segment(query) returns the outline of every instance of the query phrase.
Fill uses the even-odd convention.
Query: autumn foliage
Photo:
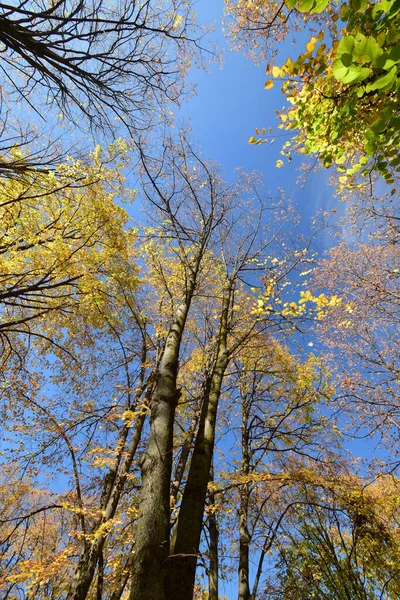
[[[0,597],[9,600],[228,600],[395,599],[400,596],[399,481],[399,219],[397,197],[399,130],[399,2],[355,0],[340,5],[323,0],[273,2],[238,0],[225,1],[225,30],[233,47],[267,68],[266,93],[279,79],[286,107],[277,111],[279,129],[288,135],[276,167],[299,152],[331,171],[334,188],[345,207],[339,221],[323,210],[307,229],[283,189],[271,194],[263,188],[262,175],[239,168],[231,180],[197,145],[188,127],[178,127],[171,109],[188,89],[185,78],[191,64],[203,64],[207,53],[191,2],[59,2],[50,5],[32,0],[10,6],[0,3],[1,78],[0,215],[0,404],[2,427],[0,490]],[[281,45],[293,34],[309,38],[298,57],[277,64]],[[19,113],[20,102],[38,116],[46,106],[50,134]],[[318,254],[318,245],[329,229],[336,232],[325,255]],[[250,140],[260,152],[272,120]],[[90,138],[90,149],[76,140],[81,129]]]

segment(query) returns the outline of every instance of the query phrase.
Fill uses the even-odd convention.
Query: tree
[[[228,381],[237,355],[258,338],[269,344],[274,355],[273,337],[293,327],[298,315],[284,300],[289,293],[284,279],[301,265],[307,254],[276,243],[275,228],[278,217],[282,218],[282,205],[277,201],[261,200],[259,180],[241,173],[237,184],[225,184],[214,165],[205,161],[183,134],[177,140],[163,139],[161,158],[144,139],[137,143],[141,167],[141,193],[146,195],[152,221],[141,233],[116,229],[117,246],[106,236],[99,237],[70,268],[82,271],[89,279],[68,298],[68,314],[55,308],[51,322],[32,313],[31,325],[42,335],[45,325],[48,339],[39,336],[24,364],[24,387],[11,386],[15,401],[5,414],[6,426],[10,429],[6,449],[22,470],[29,469],[32,487],[49,473],[49,464],[57,459],[64,490],[52,489],[51,478],[42,490],[68,513],[68,539],[62,534],[45,570],[35,569],[29,557],[15,560],[10,584],[24,574],[23,590],[34,589],[38,598],[45,595],[60,557],[59,572],[66,573],[60,593],[67,598],[109,597],[118,600],[131,587],[130,595],[192,598],[198,557],[201,553],[203,520],[210,501],[208,488],[219,420],[218,409],[230,397]],[[33,520],[22,518],[36,509],[43,518],[53,509],[39,500],[28,511],[17,510],[15,516],[29,527]],[[95,179],[92,198],[88,192],[82,200],[103,202],[107,186],[98,188]],[[268,278],[270,299],[258,293]],[[100,216],[97,205],[96,212],[83,220],[83,225]],[[80,190],[68,190],[67,198],[80,198]],[[99,249],[99,269],[85,271],[85,265],[97,265]],[[20,538],[10,536],[11,552]],[[48,205],[58,196],[46,193]],[[155,574],[149,584],[149,563]],[[50,343],[57,327],[56,347]],[[123,221],[124,212],[115,209]]]
[[[190,90],[185,85],[187,70],[191,64],[204,65],[204,55],[214,54],[201,48],[201,39],[205,32],[198,26],[192,5],[182,0],[131,2],[120,0],[113,6],[103,0],[69,2],[60,0],[50,6],[39,0],[10,4],[0,3],[0,40],[2,47],[0,66],[0,128],[2,139],[0,146],[0,177],[17,179],[24,173],[53,171],[70,153],[81,157],[86,153],[72,142],[69,134],[76,128],[84,129],[88,126],[101,142],[111,135],[114,140],[121,128],[131,136],[148,129],[167,115],[166,105],[178,103],[183,94]],[[25,120],[20,118],[19,104],[24,107]],[[65,143],[74,144],[73,150],[65,147]]]
[[[18,181],[6,180],[1,182],[1,258],[0,331],[2,360],[4,364],[12,353],[17,351],[19,338],[26,337],[25,348],[29,347],[29,341],[38,338],[52,340],[55,347],[62,341],[62,333],[54,334],[54,326],[58,318],[60,328],[67,325],[68,319],[80,302],[89,302],[88,298],[101,286],[105,274],[109,268],[120,268],[120,257],[128,255],[131,234],[125,233],[126,212],[115,204],[114,199],[123,187],[118,165],[107,165],[107,158],[99,148],[92,156],[92,164],[85,165],[79,161],[59,166],[57,173],[27,173]],[[123,149],[123,144],[118,150],[118,145],[111,149],[111,155]]]
[[[113,118],[117,117],[125,122],[145,127],[154,102],[163,103],[165,99],[176,101],[181,92],[181,74],[187,69],[192,53],[190,48],[198,46],[198,37],[192,7],[187,3],[173,0],[158,6],[149,0],[143,3],[119,1],[114,7],[100,0],[89,3],[75,2],[71,5],[63,0],[48,7],[37,1],[16,3],[15,7],[0,3],[1,17],[1,41],[4,45],[2,60],[3,84],[2,103],[24,100],[34,108],[37,94],[44,90],[46,104],[57,107],[73,121],[78,117],[75,108],[97,127],[111,126],[114,130]],[[14,76],[10,79],[5,71],[13,68]]]
[[[4,598],[20,598],[24,589],[35,598],[44,595],[58,594],[64,589],[64,582],[68,575],[68,566],[65,560],[68,551],[59,552],[60,540],[67,537],[68,531],[73,525],[71,516],[61,504],[56,503],[47,491],[29,483],[28,478],[23,478],[16,465],[12,464],[2,469],[2,480],[0,486],[1,561],[0,566],[0,584]]]
[[[329,257],[322,261],[314,274],[314,285],[317,290],[334,290],[341,299],[340,304],[331,310],[329,316],[319,322],[318,330],[325,344],[333,354],[331,364],[337,372],[338,400],[348,416],[353,415],[354,423],[351,430],[355,436],[375,435],[386,447],[392,447],[391,460],[398,462],[397,451],[392,445],[392,435],[397,435],[398,430],[399,364],[399,342],[397,333],[399,318],[398,308],[399,286],[399,275],[397,265],[399,261],[398,244],[375,242],[370,244],[341,244],[331,250]],[[340,271],[332,267],[339,264]]]
[[[286,541],[280,544],[278,565],[281,590],[273,597],[280,598],[305,598],[304,593],[309,598],[359,599],[394,598],[398,597],[399,547],[397,515],[397,479],[385,478],[368,485],[354,477],[343,477],[337,486],[324,486],[323,496],[319,493],[307,493],[305,500],[293,512],[286,529]]]
[[[263,61],[268,64],[273,61],[277,54],[279,46],[292,31],[298,32],[307,27],[309,22],[320,22],[324,20],[319,15],[320,9],[305,12],[303,6],[305,2],[298,3],[281,1],[247,0],[225,0],[225,23],[227,27],[228,41],[233,49],[244,52],[245,56],[252,59],[258,64]],[[322,9],[326,6],[326,2],[309,3],[309,8],[315,5]]]
[[[279,261],[267,255],[268,236],[263,227],[267,207],[258,197],[249,196],[256,184],[246,175],[238,187],[226,186],[215,172],[182,140],[179,145],[166,148],[161,160],[150,160],[142,151],[143,167],[148,178],[147,196],[162,213],[175,247],[173,251],[182,266],[186,300],[176,305],[166,339],[166,349],[172,333],[175,339],[173,360],[169,358],[170,369],[178,364],[181,339],[192,310],[195,296],[205,294],[212,299],[216,323],[208,328],[206,349],[210,360],[205,370],[198,423],[174,530],[169,543],[168,531],[171,466],[163,456],[172,455],[172,426],[178,371],[172,371],[169,381],[174,384],[169,393],[168,406],[161,412],[165,400],[155,394],[153,425],[154,439],[150,428],[149,448],[153,443],[151,463],[147,454],[143,464],[143,484],[136,541],[136,552],[132,574],[131,598],[156,596],[184,599],[192,598],[209,480],[215,441],[217,414],[227,369],[237,352],[253,338],[266,331],[277,331],[289,321],[285,309],[262,319],[257,311],[253,311],[254,317],[250,322],[240,308],[249,301],[242,287],[249,288],[253,277],[267,271],[271,261],[282,269],[277,283],[302,260],[295,254]],[[211,258],[215,263],[218,286],[213,295],[210,288],[211,276],[208,264]],[[161,574],[150,585],[147,579],[150,570]],[[155,425],[159,414],[164,419],[158,434]],[[165,479],[165,496],[161,501],[161,483]],[[163,514],[163,526],[158,529],[154,526],[161,520]],[[244,203],[244,194],[249,198],[249,204]],[[202,275],[206,267],[207,280]]]
[[[256,347],[250,346],[236,363],[236,371],[233,386],[233,394],[239,394],[242,406],[241,443],[241,463],[239,473],[232,475],[233,483],[237,477],[240,496],[238,512],[239,528],[238,600],[250,600],[258,596],[265,557],[274,545],[279,518],[275,521],[269,508],[281,489],[291,485],[291,461],[296,457],[310,457],[318,464],[326,450],[329,435],[326,418],[322,416],[324,403],[331,394],[321,368],[314,356],[310,356],[308,361],[302,364],[283,347],[275,343],[266,355],[265,346],[260,338]],[[250,566],[250,553],[256,566],[253,584]],[[319,433],[324,428],[324,441]]]

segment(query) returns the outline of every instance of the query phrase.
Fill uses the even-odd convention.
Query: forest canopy
[[[0,597],[11,600],[396,600],[400,594],[400,491],[398,446],[400,415],[399,271],[400,0],[332,2],[325,0],[224,0],[217,23],[209,26],[191,1],[25,0],[0,5],[0,387],[1,391],[0,506]],[[244,89],[248,70],[266,73],[262,127],[223,152],[237,160],[234,174],[202,150],[205,129],[188,123],[196,79],[196,68],[206,69],[212,79],[223,76],[211,67],[225,43],[238,53],[239,69],[228,71],[236,90]],[[248,138],[252,152],[264,161],[261,173],[247,157]],[[228,140],[231,91],[223,91]],[[206,108],[200,75],[197,101]],[[311,207],[316,194],[323,200],[318,212]],[[304,187],[311,201],[304,207]]]

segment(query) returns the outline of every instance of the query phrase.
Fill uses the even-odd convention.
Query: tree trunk
[[[181,452],[171,485],[171,505],[172,507],[176,505],[179,490],[186,467],[192,446],[200,415],[200,410],[197,406],[195,414],[186,433],[185,439],[182,448]],[[197,400],[197,405],[201,403]]]
[[[219,531],[215,511],[215,495],[210,493],[209,508],[210,510],[208,520],[208,527],[210,544],[209,547],[209,568],[208,572],[209,590],[209,600],[218,600],[218,595],[219,593],[218,586],[219,568],[218,553]],[[213,468],[212,470],[212,475],[209,480],[213,482]]]
[[[192,600],[196,569],[207,489],[210,475],[214,445],[217,411],[223,378],[229,361],[229,356],[226,345],[227,339],[229,310],[232,290],[231,283],[224,293],[217,352],[217,356],[211,376],[206,388],[200,420],[188,476],[180,508],[174,544],[169,562],[169,600]]]
[[[241,503],[241,509],[239,530],[240,534],[239,547],[239,558],[238,581],[238,600],[251,600],[249,581],[249,543],[250,539],[247,524],[247,506],[245,510],[243,503]]]
[[[66,600],[85,600],[88,593],[94,577],[97,563],[102,555],[106,534],[103,525],[115,516],[119,501],[139,443],[144,422],[147,414],[143,411],[136,420],[136,426],[126,450],[126,444],[132,426],[125,423],[118,437],[116,448],[119,448],[104,480],[102,494],[99,507],[102,515],[97,521],[91,531],[92,541],[86,542],[73,576]],[[155,382],[155,371],[153,371],[145,384],[145,364],[147,356],[146,345],[146,339],[144,335],[142,348],[140,384],[133,403],[128,405],[128,409],[135,409],[146,387],[147,402],[151,397]]]
[[[249,550],[250,538],[248,524],[249,484],[244,484],[241,489],[240,494],[239,523],[239,556],[238,579],[238,600],[251,600],[250,586],[249,581]],[[248,475],[250,470],[249,447],[248,414],[245,397],[242,397],[242,462],[241,469],[242,475]]]
[[[107,533],[101,526],[114,517],[126,480],[128,474],[139,443],[145,418],[145,414],[141,414],[138,418],[135,429],[127,450],[126,456],[122,464],[120,473],[116,476],[116,471],[113,466],[108,475],[112,474],[114,478],[113,484],[110,488],[110,476],[105,483],[105,488],[107,493],[103,498],[104,513],[102,519],[95,527],[100,531],[94,534],[94,538],[91,542],[87,544],[83,551],[76,569],[74,573],[72,581],[66,600],[85,600],[94,577],[99,556],[102,552]]]
[[[176,385],[180,344],[196,283],[196,278],[200,257],[198,257],[196,270],[192,272],[187,283],[187,290],[184,301],[178,309],[175,320],[168,334],[159,370],[154,398],[151,403],[151,416],[148,446],[141,463],[142,477],[142,485],[139,500],[139,514],[135,539],[135,551],[132,569],[132,578],[130,600],[167,600],[167,592],[170,525],[170,484],[172,463],[174,414],[178,396]]]

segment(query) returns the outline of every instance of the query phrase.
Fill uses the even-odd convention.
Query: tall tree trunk
[[[215,510],[215,494],[210,494],[209,505],[208,527],[209,535],[209,569],[208,573],[209,589],[209,600],[218,600],[218,596],[219,592],[218,587],[219,570],[218,551],[219,533]],[[210,481],[213,482],[213,467],[212,470]]]
[[[198,398],[195,414],[192,419],[189,427],[186,433],[181,452],[171,485],[171,506],[175,506],[177,499],[179,490],[193,443],[194,438],[200,416],[200,411],[199,406],[200,402]]]
[[[98,576],[97,583],[96,596],[96,600],[101,600],[103,599],[104,577],[104,560],[103,551],[101,550],[99,554],[98,563]]]
[[[116,446],[118,450],[104,480],[102,493],[99,507],[102,515],[93,526],[91,533],[91,540],[86,542],[73,576],[66,600],[85,600],[88,593],[94,577],[98,561],[102,555],[107,530],[103,526],[114,517],[124,488],[127,476],[129,472],[139,443],[144,422],[147,414],[143,411],[136,420],[136,425],[127,449],[126,445],[129,434],[132,430],[132,426],[125,423],[119,434]],[[147,356],[146,345],[146,338],[144,334],[141,358],[141,370],[139,386],[133,402],[128,404],[127,409],[132,410],[136,408],[146,388],[147,401],[151,397],[155,382],[155,371],[151,373],[145,384],[145,365]]]
[[[264,541],[263,548],[261,552],[257,568],[256,576],[255,576],[252,595],[252,600],[255,600],[257,597],[259,584],[260,582],[263,569],[263,564],[265,556],[267,552],[272,545],[272,542],[267,536]]]
[[[238,600],[251,600],[250,586],[249,581],[249,550],[250,538],[248,524],[249,484],[245,483],[242,487],[240,493],[239,524],[239,556],[238,579]],[[248,413],[245,396],[242,400],[242,462],[241,469],[242,475],[248,475],[250,469],[249,446],[248,417]]]
[[[105,540],[107,535],[106,528],[101,527],[114,517],[126,480],[128,474],[139,443],[145,418],[145,414],[140,414],[137,420],[136,427],[128,447],[125,458],[121,466],[120,471],[117,476],[113,466],[110,471],[114,476],[113,484],[110,488],[108,481],[105,482],[105,486],[108,490],[106,498],[103,498],[103,515],[100,521],[96,526],[92,541],[86,546],[80,558],[74,573],[72,581],[66,600],[85,600],[88,593],[95,574],[96,567],[99,557],[102,552]]]
[[[250,539],[247,522],[247,498],[243,498],[241,502],[239,522],[239,533],[240,537],[239,542],[239,558],[238,581],[238,600],[251,600],[249,581],[249,543]]]
[[[173,445],[173,428],[175,411],[178,395],[176,384],[180,345],[196,283],[196,279],[200,258],[198,257],[196,270],[191,272],[188,282],[184,301],[178,309],[175,320],[168,334],[159,370],[154,398],[151,403],[151,411],[150,430],[147,449],[141,462],[142,484],[139,500],[139,514],[135,539],[135,551],[132,569],[132,578],[130,600],[167,600],[167,592],[170,525],[170,486]]]
[[[169,600],[192,600],[197,560],[199,549],[206,495],[210,474],[214,445],[217,411],[223,378],[229,361],[229,356],[227,348],[228,320],[232,289],[231,282],[224,293],[217,350],[217,355],[213,370],[206,388],[200,420],[188,476],[179,513],[175,539],[169,563]]]

